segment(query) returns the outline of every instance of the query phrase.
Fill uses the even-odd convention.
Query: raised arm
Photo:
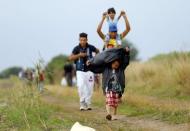
[[[130,59],[130,51],[129,47],[127,47],[124,49],[123,50],[122,63],[121,68],[125,70],[125,68],[129,65]]]
[[[100,52],[99,49],[96,48],[96,49],[95,53],[98,54]]]
[[[119,22],[119,20],[122,16],[122,10],[121,12],[117,19]]]
[[[122,39],[128,34],[131,29],[130,26],[128,19],[125,12],[123,10],[121,13],[124,19],[126,27],[125,31],[121,34]]]
[[[105,38],[105,36],[102,31],[102,27],[105,19],[106,19],[107,13],[103,13],[102,19],[98,26],[97,31],[98,34],[101,38],[102,39],[104,40]]]

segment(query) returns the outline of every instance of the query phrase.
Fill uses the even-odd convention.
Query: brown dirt
[[[94,106],[92,111],[85,111],[83,112],[79,111],[79,103],[72,101],[73,102],[65,101],[59,98],[54,95],[51,95],[51,93],[47,93],[49,94],[43,95],[42,100],[47,103],[61,107],[63,110],[63,115],[67,115],[69,117],[73,117],[71,118],[75,120],[79,120],[82,119],[86,121],[90,121],[94,124],[90,124],[93,125],[97,130],[98,131],[134,131],[161,131],[189,131],[190,129],[190,125],[186,124],[177,124],[175,125],[164,122],[162,122],[158,120],[151,119],[147,119],[135,117],[129,117],[122,115],[118,115],[118,120],[112,121],[108,121],[105,119],[106,113],[104,107],[101,108],[95,107]]]

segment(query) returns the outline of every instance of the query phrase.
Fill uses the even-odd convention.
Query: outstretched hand
[[[120,14],[121,16],[125,16],[126,14],[126,13],[123,9]]]
[[[107,17],[107,12],[104,12],[102,17],[105,18]]]
[[[87,67],[88,66],[91,64],[89,60],[87,60],[86,63]]]

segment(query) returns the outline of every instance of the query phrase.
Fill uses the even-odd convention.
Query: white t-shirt
[[[108,15],[107,17],[107,21],[109,26],[113,24],[115,24],[117,27],[118,20],[116,17],[113,21]]]

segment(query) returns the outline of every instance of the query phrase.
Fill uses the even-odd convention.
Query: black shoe
[[[93,109],[89,107],[88,109],[87,107],[87,110],[91,110]]]
[[[109,113],[106,117],[107,120],[111,121],[112,117]]]

